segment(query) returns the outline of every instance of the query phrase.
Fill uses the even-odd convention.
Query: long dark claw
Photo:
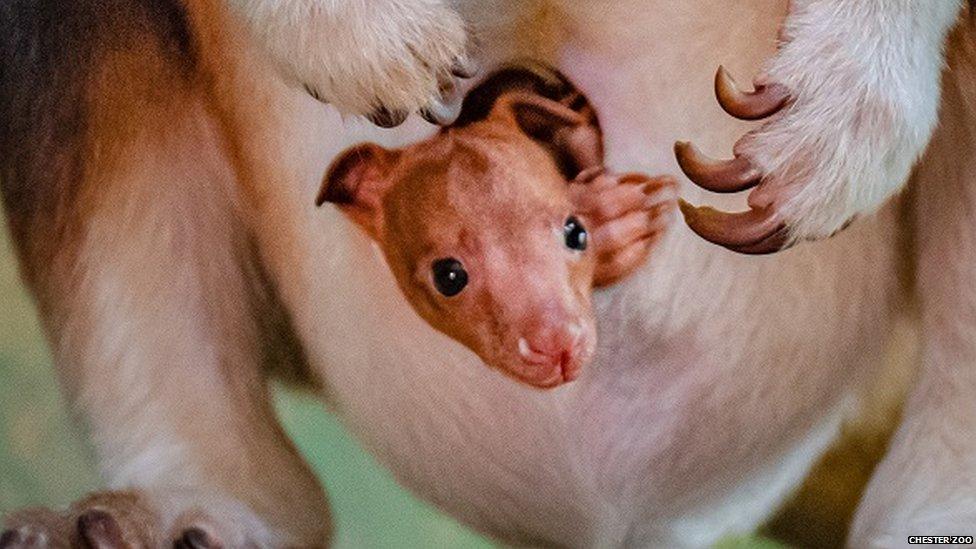
[[[460,113],[463,99],[460,89],[455,85],[446,90],[442,97],[420,111],[421,116],[430,123],[441,126],[446,126],[451,124],[456,120]]]
[[[480,71],[480,67],[478,63],[469,57],[464,57],[455,61],[451,69],[451,73],[455,76],[466,79],[476,76]]]
[[[96,509],[86,512],[78,518],[77,523],[78,532],[85,546],[91,549],[125,549],[131,546],[125,540],[122,532],[117,522],[108,512]]]
[[[765,118],[782,109],[789,99],[790,95],[786,87],[779,84],[756,86],[752,92],[742,92],[726,69],[720,66],[716,74],[714,84],[716,97],[721,107],[731,116],[745,120],[755,120]]]
[[[792,246],[792,242],[789,241],[789,234],[785,225],[781,225],[780,228],[767,237],[753,244],[738,247],[732,246],[726,247],[732,251],[748,255],[766,255],[782,251]]]
[[[730,160],[716,160],[708,157],[701,153],[699,149],[689,142],[677,142],[673,148],[679,165],[688,178],[699,186],[709,191],[721,193],[732,193],[741,191],[757,186],[762,178],[762,172],[744,157],[738,156]]]
[[[308,84],[304,84],[303,87],[306,92],[312,97],[316,100],[323,103],[328,103],[319,92],[315,88]]]
[[[760,210],[754,209],[737,213],[727,213],[708,207],[696,207],[679,198],[679,206],[687,224],[698,235],[708,241],[736,252],[751,254],[771,253],[780,250],[786,244],[788,235],[783,223],[772,206]]]
[[[218,549],[222,546],[213,540],[205,531],[198,528],[191,528],[184,531],[182,537],[174,542],[174,549]]]
[[[24,543],[23,535],[17,530],[10,529],[4,532],[0,537],[0,549],[15,549],[22,546]]]
[[[374,124],[382,128],[392,128],[398,126],[404,122],[408,116],[407,111],[397,110],[392,111],[384,107],[380,107],[373,111],[367,118]]]

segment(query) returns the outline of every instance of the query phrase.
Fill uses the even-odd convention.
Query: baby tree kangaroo
[[[412,308],[432,326],[470,348],[489,365],[529,385],[547,389],[575,379],[595,350],[596,334],[590,296],[592,287],[610,285],[636,270],[665,228],[677,197],[674,179],[636,174],[612,175],[603,170],[601,135],[595,114],[582,95],[555,71],[534,67],[502,69],[469,94],[458,121],[425,141],[394,151],[369,143],[353,147],[334,161],[326,176],[316,204],[335,203],[381,247],[388,264]]]

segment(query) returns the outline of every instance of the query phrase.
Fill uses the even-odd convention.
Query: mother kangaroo
[[[327,497],[278,424],[268,399],[268,371],[299,369],[399,482],[467,524],[512,545],[705,547],[724,535],[751,531],[779,507],[829,445],[883,368],[882,357],[899,311],[916,303],[922,341],[919,373],[905,407],[904,418],[860,505],[849,543],[857,547],[907,544],[907,534],[976,534],[976,51],[969,11],[959,0],[7,0],[0,5],[0,183],[22,270],[42,317],[67,393],[86,419],[107,487],[63,511],[31,509],[8,517],[0,546],[319,547],[331,534]],[[551,391],[535,391],[487,368],[472,353],[423,324],[400,295],[369,241],[338,212],[314,207],[319,182],[335,153],[363,139],[397,147],[431,134],[428,123],[450,119],[456,77],[468,75],[468,41],[485,67],[514,57],[532,57],[555,65],[585,92],[602,118],[608,166],[615,171],[676,172],[671,144],[685,138],[699,147],[679,145],[680,164],[694,180],[711,191],[751,190],[745,214],[723,214],[713,209],[683,208],[692,229],[737,251],[788,251],[759,257],[742,256],[699,238],[682,226],[661,242],[651,263],[629,281],[594,296],[602,337],[591,366],[574,382]],[[722,198],[683,182],[682,196],[729,210],[746,209],[740,196]],[[717,106],[711,84],[720,63],[719,100],[733,114],[761,122],[736,122]],[[734,151],[730,163],[706,159],[701,152]],[[892,198],[914,172],[915,193]],[[754,91],[730,81],[756,75]],[[383,131],[347,115],[366,113]]]

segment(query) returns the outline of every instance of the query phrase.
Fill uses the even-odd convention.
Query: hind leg
[[[971,41],[973,28],[967,23],[952,43],[950,71],[945,82],[942,122],[918,171],[918,269],[917,288],[921,302],[923,346],[922,369],[907,402],[902,423],[885,458],[873,478],[857,516],[850,543],[857,547],[906,545],[908,535],[976,535],[976,347],[976,158],[976,50]]]
[[[109,491],[85,499],[64,512],[29,510],[9,516],[3,547],[61,546],[86,542],[95,547],[171,546],[176,539],[188,547],[311,546],[326,544],[331,528],[324,492],[277,422],[262,371],[262,344],[253,303],[250,241],[236,205],[235,182],[216,127],[199,96],[188,90],[174,90],[171,82],[164,98],[139,89],[137,102],[115,94],[91,119],[92,146],[85,153],[85,177],[67,210],[56,215],[62,230],[45,234],[27,232],[21,246],[26,274],[39,303],[61,378],[88,426]],[[40,250],[55,250],[46,258]]]

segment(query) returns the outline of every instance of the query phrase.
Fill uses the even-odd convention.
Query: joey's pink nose
[[[518,343],[518,351],[526,364],[544,368],[559,376],[562,381],[571,381],[577,377],[580,364],[579,357],[583,331],[582,325],[576,321],[559,324],[545,324],[519,338]]]

